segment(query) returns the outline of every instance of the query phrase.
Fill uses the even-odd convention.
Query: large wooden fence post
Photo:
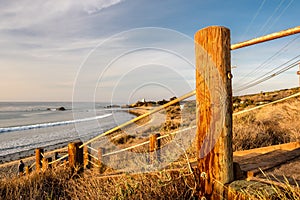
[[[79,172],[81,172],[83,169],[83,148],[79,148],[82,144],[82,142],[72,142],[74,143],[69,143],[68,146],[69,161],[69,165],[73,170],[75,169]]]
[[[42,166],[42,154],[44,153],[43,149],[39,148],[38,147],[35,151],[36,165],[36,172],[39,172]]]
[[[196,71],[196,98],[197,108],[196,112],[197,118],[197,153],[198,167],[201,173],[200,182],[200,198],[207,199],[226,199],[226,187],[223,186],[233,181],[233,164],[232,141],[232,100],[230,48],[230,30],[224,27],[212,26],[198,31],[195,35]]]

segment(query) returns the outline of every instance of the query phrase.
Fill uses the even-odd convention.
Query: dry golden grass
[[[294,99],[281,103],[276,104],[243,114],[234,117],[233,122],[233,150],[243,150],[273,145],[291,142],[294,141],[299,141],[300,137],[300,125],[299,121],[300,111],[300,98]]]
[[[187,168],[183,168],[179,170],[162,171],[144,174],[125,174],[107,177],[102,177],[92,172],[83,174],[71,174],[71,171],[63,168],[58,168],[38,174],[34,173],[29,177],[15,178],[8,180],[0,180],[0,199],[14,200],[17,199],[82,199],[98,199],[102,200],[111,199],[199,199],[197,191],[199,173],[196,171],[191,171]],[[289,184],[289,182],[283,182],[282,186],[274,185],[267,186],[256,182],[248,182],[247,186],[240,188],[239,193],[252,198],[250,199],[269,200],[276,199],[297,200],[300,198],[300,190],[299,186],[295,187]]]
[[[0,199],[14,200],[17,199],[104,199],[187,199],[191,199],[195,197],[196,186],[194,176],[189,170],[183,168],[179,171],[164,171],[152,173],[131,175],[125,174],[109,177],[101,177],[97,174],[92,172],[78,175],[79,174],[71,174],[71,171],[63,168],[57,168],[39,174],[34,173],[27,177],[8,179],[10,180],[4,179],[0,181]]]
[[[271,184],[267,184],[256,181],[248,181],[240,180],[232,183],[231,186],[235,188],[233,192],[235,197],[235,199],[268,200],[299,200],[300,198],[300,190],[299,186],[293,186],[288,182],[282,182],[274,184],[270,183]]]
[[[0,182],[0,195],[1,193],[0,199],[5,199],[9,200],[18,199],[57,199],[61,198],[64,199],[72,199],[68,194],[68,186],[67,182],[72,178],[69,171],[62,168],[60,169],[50,170],[42,174],[33,173],[28,177],[24,177],[20,178],[18,177],[7,179],[2,179]]]

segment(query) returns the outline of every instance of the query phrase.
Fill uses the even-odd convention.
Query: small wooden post
[[[98,150],[98,161],[96,162],[99,167],[98,171],[100,172],[98,173],[103,173],[104,169],[103,158],[104,153],[105,155],[105,148],[99,147]]]
[[[44,153],[43,149],[39,148],[38,147],[35,151],[36,165],[36,172],[39,172],[42,166],[42,154]]]
[[[81,172],[83,168],[83,148],[79,148],[82,144],[82,142],[72,142],[74,143],[69,143],[68,146],[69,162],[69,166],[74,170],[75,168],[77,172]]]
[[[68,149],[69,159],[68,157],[69,162],[69,166],[73,168],[75,167],[76,153],[76,148],[75,143],[69,143],[68,145]]]
[[[232,133],[232,96],[231,79],[230,46],[230,30],[224,27],[212,26],[198,31],[195,35],[196,71],[196,99],[197,107],[196,111],[197,119],[197,126],[196,139],[198,167],[201,175],[200,180],[200,198],[213,199],[226,199],[226,189],[224,185],[232,182],[234,178],[233,173]]]
[[[27,166],[25,166],[25,172],[26,176],[29,176],[30,171],[29,173],[29,167]]]
[[[48,161],[46,157],[43,157],[42,160],[42,170],[45,171],[48,169]]]
[[[98,150],[98,164],[100,167],[103,163],[103,159],[102,155],[105,154],[105,149],[101,147],[99,147]]]
[[[84,163],[84,167],[85,169],[89,168],[89,158],[90,160],[88,147],[86,144],[83,148]]]
[[[160,160],[160,155],[158,151],[160,148],[161,144],[160,139],[157,138],[161,135],[158,133],[156,134],[154,134],[150,135],[149,142],[149,147],[150,159],[149,161],[151,164],[155,162],[155,160],[158,161]]]

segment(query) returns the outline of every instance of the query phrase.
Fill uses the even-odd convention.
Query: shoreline
[[[26,162],[30,162],[32,163],[35,158],[35,149],[27,149],[29,150],[25,150],[5,155],[0,156],[0,168],[6,166],[11,165],[18,164],[19,160],[22,160]],[[44,149],[45,155],[53,154],[54,152],[58,151],[62,151],[66,149],[68,144],[69,143],[76,140],[72,140],[70,141],[62,142],[55,144],[47,146],[39,147]],[[127,112],[132,115],[139,116],[144,114],[148,112],[153,107],[138,107],[134,108],[129,108]],[[138,122],[140,123],[146,123],[150,120],[148,119],[143,119]],[[79,140],[81,139],[76,139]]]

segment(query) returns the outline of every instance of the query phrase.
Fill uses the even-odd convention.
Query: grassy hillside
[[[295,141],[299,141],[300,137],[300,125],[299,121],[300,115],[300,97],[294,98],[275,104],[243,114],[233,117],[233,146],[234,150],[243,150],[284,143]],[[236,111],[252,107],[277,100],[291,95],[295,93],[299,92],[299,88],[293,88],[295,89],[284,90],[238,97],[233,98],[241,100],[240,106],[236,108]],[[246,105],[245,102],[253,102],[250,104]]]
[[[300,91],[299,87],[296,88],[286,89],[270,92],[261,92],[257,94],[253,94],[240,96],[233,97],[233,103],[234,111],[242,110],[246,108],[252,107],[265,104],[271,102],[278,100],[296,93]]]

